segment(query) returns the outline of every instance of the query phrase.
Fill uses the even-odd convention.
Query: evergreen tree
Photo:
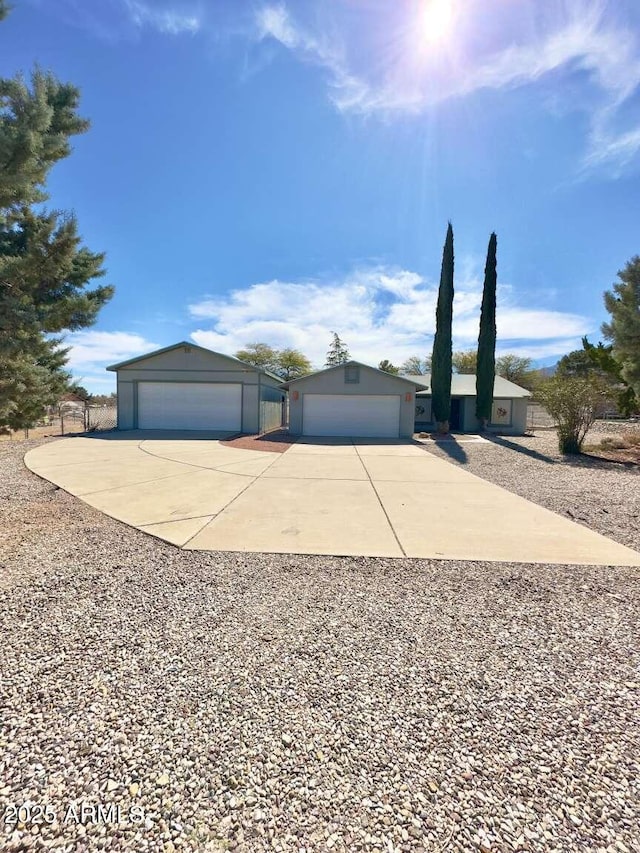
[[[70,136],[87,131],[88,122],[77,115],[79,92],[75,87],[59,83],[52,75],[36,70],[32,76],[30,88],[21,76],[11,79],[0,79],[0,431],[31,426],[39,418],[45,406],[54,402],[71,378],[64,370],[67,352],[53,335],[86,327],[94,322],[100,309],[112,295],[113,287],[101,286],[86,290],[88,283],[103,275],[103,254],[91,252],[81,244],[74,215],[44,210],[41,205],[47,198],[45,183],[51,167],[71,153]],[[6,14],[7,6],[0,2],[0,20]]]
[[[336,332],[332,332],[333,338],[329,349],[327,355],[325,366],[330,367],[342,364],[348,362],[350,359],[350,355],[347,347]]]
[[[452,226],[449,222],[444,248],[436,313],[436,329],[433,348],[431,381],[432,395],[432,409],[439,433],[448,433],[449,424],[451,404],[452,360],[452,326],[454,287],[454,247]]]
[[[555,371],[555,375],[561,378],[588,378],[595,372],[596,368],[595,364],[589,356],[584,348],[570,352],[561,357],[556,366]]]
[[[612,355],[613,345],[604,346],[601,341],[596,345],[591,344],[586,336],[582,338],[583,349],[590,362],[602,377],[608,380],[610,391],[616,403],[618,409],[623,416],[629,418],[640,406],[640,397],[636,396],[633,388],[626,383],[622,376],[622,366]],[[563,363],[561,358],[559,366]]]
[[[626,265],[624,269],[618,272],[619,281],[613,284],[612,290],[604,293],[605,306],[611,317],[610,322],[602,324],[602,332],[606,339],[612,341],[612,355],[620,365],[620,372],[623,379],[634,391],[636,398],[640,399],[640,255],[636,255]]]
[[[496,255],[497,249],[497,239],[496,234],[492,232],[489,242],[485,270],[477,354],[476,395],[476,416],[485,430],[490,419],[493,401],[493,394],[495,377],[496,317],[497,263]]]
[[[4,359],[0,353],[0,401],[9,400],[11,404],[2,412],[3,416],[0,426],[0,432],[26,430],[35,425],[43,414],[45,407],[57,403],[61,395],[68,389],[71,378],[70,374],[63,369],[66,361],[67,350],[60,347],[60,340],[49,341],[41,339],[37,347],[34,343],[30,348],[28,355],[19,355],[12,359]]]
[[[387,358],[379,362],[378,369],[388,373],[392,375],[399,375],[400,369],[392,364]]]

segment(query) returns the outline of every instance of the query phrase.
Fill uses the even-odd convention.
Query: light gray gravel
[[[7,849],[210,851],[344,851],[637,851],[640,847],[640,640],[638,572],[633,569],[182,552],[108,518],[27,472],[21,461],[26,445],[0,443],[0,568],[4,585],[0,624],[0,805],[28,804],[29,827],[3,824]],[[48,806],[57,820],[52,826],[33,820],[36,806]],[[88,804],[121,805],[120,821],[114,811],[92,816]],[[128,820],[132,804],[145,812],[141,825]],[[617,529],[626,512],[615,502],[610,509]]]

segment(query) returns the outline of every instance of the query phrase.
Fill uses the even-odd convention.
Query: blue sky
[[[292,0],[284,2],[221,0],[13,0],[14,11],[0,27],[0,75],[28,72],[35,63],[82,88],[82,113],[92,120],[92,130],[74,141],[74,155],[53,170],[50,181],[51,207],[75,210],[87,246],[107,253],[108,280],[117,292],[93,328],[68,336],[73,373],[93,392],[113,389],[106,365],[185,338],[229,354],[252,340],[300,348],[320,368],[334,329],[347,341],[352,357],[370,363],[431,352],[441,254],[448,218],[454,225],[456,256],[455,347],[475,347],[486,245],[492,229],[498,232],[498,351],[520,353],[546,364],[579,345],[583,333],[597,341],[605,313],[601,295],[627,260],[640,251],[640,5],[634,0],[345,0]]]

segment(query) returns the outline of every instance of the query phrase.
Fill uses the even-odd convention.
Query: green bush
[[[580,454],[584,439],[595,418],[596,407],[602,395],[602,390],[599,384],[589,379],[574,377],[561,377],[555,376],[540,383],[535,393],[536,400],[541,403],[555,421],[557,426],[560,453],[566,454]]]

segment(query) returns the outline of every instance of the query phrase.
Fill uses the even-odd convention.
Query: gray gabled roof
[[[267,370],[255,366],[231,356],[211,350],[188,341],[182,341],[177,343],[124,361],[107,367],[107,371],[115,371],[139,362],[181,347],[187,347],[196,349],[210,355],[214,355],[232,362],[245,368],[268,376],[280,382],[281,377]]]
[[[494,383],[494,398],[524,398],[532,396],[531,392],[500,376],[496,375]],[[461,374],[453,373],[452,378],[451,395],[456,396],[463,396],[476,397],[476,374]],[[431,374],[424,374],[420,375],[409,375],[405,378],[420,379],[429,387],[421,394],[426,395],[431,393]]]
[[[358,361],[350,360],[349,361],[301,376],[281,383],[280,387],[287,391],[290,385],[300,382],[319,375],[350,366],[362,367],[384,376],[404,382],[417,389],[427,389],[428,385],[423,381],[418,381],[413,377],[409,377],[392,374]],[[424,377],[419,378],[424,380]]]

